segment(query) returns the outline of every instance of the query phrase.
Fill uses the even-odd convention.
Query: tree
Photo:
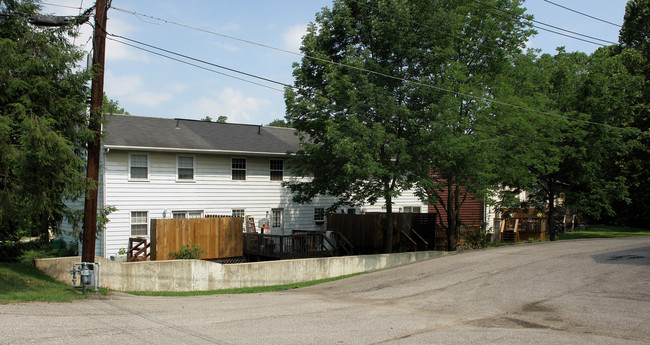
[[[48,233],[48,228],[55,228],[69,210],[63,200],[82,196],[87,187],[83,160],[81,154],[87,138],[85,108],[89,75],[76,69],[76,64],[82,60],[82,53],[66,40],[66,35],[74,35],[73,27],[42,29],[29,26],[23,16],[36,14],[39,8],[31,1],[5,0],[0,8],[0,59],[0,240],[15,239],[26,234],[39,235]]]
[[[205,116],[205,117],[201,119],[201,121],[210,122],[212,122],[213,121],[211,117],[209,116]]]
[[[598,50],[590,56],[583,53],[567,53],[561,48],[554,57],[547,54],[538,57],[531,52],[516,58],[504,84],[496,93],[510,102],[532,110],[515,111],[511,108],[501,107],[494,118],[495,130],[501,134],[499,146],[503,147],[501,164],[511,167],[501,181],[508,186],[525,189],[532,192],[532,198],[547,210],[548,231],[551,241],[556,237],[555,220],[558,197],[570,208],[596,219],[613,214],[612,204],[617,200],[625,200],[627,192],[624,178],[617,172],[621,154],[627,149],[624,139],[625,131],[613,127],[631,118],[632,108],[639,96],[639,80],[628,73],[614,47],[606,47]]]
[[[125,109],[119,106],[119,102],[115,100],[109,99],[106,94],[105,92],[103,95],[102,109],[102,113],[105,114],[121,114],[130,115]]]
[[[489,101],[494,96],[493,89],[512,58],[519,55],[529,35],[533,34],[519,1],[483,1],[481,7],[453,3],[444,5],[448,19],[446,27],[453,35],[445,35],[434,41],[439,60],[430,62],[423,69],[432,84],[450,91],[424,89],[420,91],[421,102],[428,105],[425,111],[426,123],[424,140],[418,145],[422,148],[418,186],[420,195],[437,209],[440,224],[446,226],[447,250],[456,250],[460,230],[460,209],[470,194],[480,199],[491,194],[497,182],[497,173],[501,174],[495,161],[499,147],[495,145],[491,125],[489,120],[494,110]],[[442,214],[446,214],[446,219],[442,219]]]
[[[227,123],[225,122],[229,119],[227,118],[229,117],[221,115],[223,116],[219,116],[217,120],[215,121],[218,123]]]
[[[452,130],[457,135],[466,133],[482,105],[471,98],[459,97],[464,92],[486,94],[491,70],[510,52],[523,44],[528,32],[524,23],[511,20],[500,21],[486,11],[446,1],[366,1],[340,0],[334,2],[332,9],[323,9],[309,27],[301,51],[308,56],[294,66],[295,90],[286,89],[287,119],[301,136],[301,148],[290,163],[295,174],[310,177],[312,181],[288,185],[296,201],[308,202],[318,195],[329,195],[338,198],[332,208],[347,204],[374,203],[381,199],[385,202],[387,219],[384,235],[385,251],[391,252],[393,239],[392,216],[392,200],[417,183],[431,179],[432,160],[429,153],[432,148],[440,148],[445,144],[435,135]],[[500,1],[506,9],[522,13],[518,1]],[[436,87],[426,87],[421,84],[441,86],[458,93],[449,93]],[[477,82],[468,88],[468,79],[476,78]],[[431,196],[426,190],[422,197],[429,200]]]
[[[623,174],[626,178],[630,193],[630,203],[617,203],[616,208],[620,221],[632,226],[644,226],[650,222],[650,185],[646,182],[650,180],[650,39],[650,0],[634,0],[628,2],[619,40],[624,63],[630,73],[636,76],[644,78],[645,82],[642,88],[644,97],[636,103],[632,120],[620,125],[638,129],[638,134],[628,137],[630,149],[621,160],[625,162],[623,166]]]
[[[289,128],[291,127],[291,124],[282,119],[275,119],[269,123],[268,126],[280,127]]]

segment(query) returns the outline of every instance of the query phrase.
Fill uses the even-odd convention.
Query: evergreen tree
[[[85,85],[89,78],[87,73],[77,71],[76,66],[83,54],[65,39],[74,33],[74,27],[55,28],[36,28],[28,24],[25,16],[36,14],[40,8],[32,1],[3,0],[0,9],[0,240],[15,239],[26,234],[36,235],[47,234],[48,228],[55,229],[67,210],[64,199],[82,196],[86,187],[84,163],[81,155],[87,136],[84,129],[86,125],[85,104],[88,91]]]

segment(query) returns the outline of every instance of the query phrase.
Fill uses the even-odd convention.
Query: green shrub
[[[204,251],[200,250],[200,246],[193,244],[189,244],[180,247],[178,251],[173,251],[169,253],[170,257],[173,259],[198,259],[200,254],[208,254]]]
[[[483,226],[470,228],[466,230],[463,236],[465,240],[463,247],[463,249],[472,249],[485,248],[487,245],[486,229],[485,225],[481,225]]]

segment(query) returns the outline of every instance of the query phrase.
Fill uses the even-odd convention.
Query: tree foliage
[[[109,99],[106,94],[105,92],[103,95],[102,110],[102,114],[118,114],[131,115],[125,109],[119,106],[119,102],[116,100]]]
[[[83,196],[86,186],[84,163],[80,153],[87,139],[85,109],[87,73],[75,71],[75,67],[82,57],[81,52],[71,45],[65,38],[74,34],[73,28],[45,29],[35,28],[27,24],[24,14],[36,14],[39,8],[31,1],[4,0],[0,12],[6,15],[0,16],[0,240],[13,239],[29,233],[34,235],[47,233],[49,227],[55,228],[67,211],[63,198]]]
[[[489,93],[489,87],[504,60],[522,46],[530,32],[523,21],[512,21],[494,13],[448,1],[366,1],[340,0],[318,14],[303,40],[302,52],[307,55],[294,69],[296,90],[286,90],[287,119],[302,137],[302,147],[291,164],[295,174],[312,178],[310,182],[290,184],[297,201],[306,202],[318,195],[336,196],[338,201],[333,205],[385,202],[388,218],[384,239],[386,251],[390,251],[393,236],[391,216],[393,199],[417,183],[423,187],[422,199],[433,200],[439,184],[431,184],[431,167],[453,184],[471,180],[479,184],[477,169],[466,174],[461,166],[479,163],[465,154],[481,147],[472,134],[473,127],[485,113],[485,103],[464,95],[473,94],[482,97]],[[524,13],[519,1],[489,1],[493,5],[518,14]],[[456,225],[452,224],[451,238],[455,238]],[[455,247],[455,239],[449,245]]]

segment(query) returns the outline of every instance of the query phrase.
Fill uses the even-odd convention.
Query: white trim
[[[129,152],[128,157],[128,180],[131,182],[149,182],[150,180],[150,173],[151,169],[150,164],[150,156],[148,153],[144,152]],[[132,155],[136,155],[145,156],[147,161],[147,177],[145,178],[134,178],[131,176],[132,160],[131,161]]]
[[[195,182],[196,180],[196,159],[195,155],[191,154],[177,154],[176,157],[176,163],[175,178],[176,182],[187,183]],[[179,168],[179,157],[191,157],[192,159],[192,178],[190,179],[179,179],[179,174],[178,172]]]
[[[248,162],[247,158],[243,157],[231,157],[231,166],[230,164],[231,170],[231,181],[239,182],[248,180]],[[237,179],[233,179],[233,170],[236,170],[233,167],[233,160],[236,159],[240,159],[244,160],[244,164],[245,168],[243,169],[238,168],[237,170],[244,170],[244,178],[243,180]]]
[[[200,149],[178,148],[151,147],[141,146],[112,145],[111,145],[104,145],[104,147],[108,149],[119,150],[148,151],[161,152],[171,152],[194,153],[209,153],[222,154],[239,155],[262,156],[275,156],[282,157],[288,155],[286,152],[268,152],[246,151],[227,150],[209,149]],[[295,153],[291,153],[290,155],[295,155]]]
[[[148,210],[129,210],[129,237],[140,237],[142,236],[149,237],[150,231],[149,227],[150,213]],[[134,235],[133,232],[132,226],[135,225],[141,225],[145,223],[133,223],[133,212],[144,212],[146,215],[146,235]]]
[[[284,180],[285,175],[284,171],[284,159],[269,159],[269,181],[274,182],[283,182]],[[282,164],[282,168],[281,170],[275,169],[271,169],[272,161],[280,161]],[[271,174],[275,171],[280,171],[282,174],[282,179],[278,180],[273,180]]]

